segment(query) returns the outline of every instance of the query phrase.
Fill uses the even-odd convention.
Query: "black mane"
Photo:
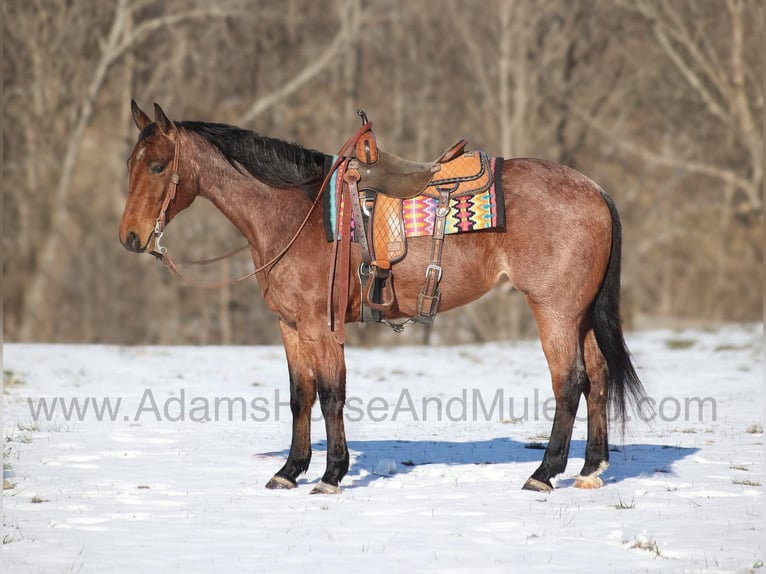
[[[178,127],[201,136],[221,152],[228,162],[241,172],[243,167],[250,175],[268,185],[275,187],[302,189],[311,199],[315,196],[324,177],[326,154],[278,139],[262,136],[254,132],[233,126],[224,124],[193,121],[176,122]]]

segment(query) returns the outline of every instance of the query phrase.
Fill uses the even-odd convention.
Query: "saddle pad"
[[[492,183],[489,187],[472,194],[464,192],[458,187],[458,196],[450,199],[450,210],[447,216],[445,234],[453,234],[474,231],[505,228],[505,210],[501,179],[503,158],[489,158],[488,167],[494,175]],[[405,237],[432,236],[438,200],[424,195],[420,195],[413,198],[402,200]],[[324,224],[327,241],[333,241],[336,227],[337,207],[337,191],[340,183],[334,175],[323,199]],[[333,157],[328,162],[326,170],[332,165]],[[352,240],[354,240],[353,225],[352,219]]]

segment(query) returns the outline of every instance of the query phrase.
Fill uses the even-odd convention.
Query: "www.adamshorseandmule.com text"
[[[30,415],[35,422],[59,420],[78,422],[89,420],[132,423],[149,422],[177,423],[182,422],[262,422],[290,420],[290,396],[278,389],[269,394],[245,396],[218,396],[194,394],[183,388],[175,389],[172,393],[145,388],[140,396],[70,396],[26,397]],[[534,389],[530,395],[514,395],[503,389],[464,388],[461,392],[447,396],[417,396],[405,387],[395,396],[348,396],[345,405],[345,417],[348,422],[370,421],[375,422],[487,422],[520,423],[532,421],[552,421],[555,413],[555,399]],[[719,413],[715,397],[646,396],[643,400],[642,409],[633,417],[648,422],[715,422]],[[323,418],[318,408],[314,412],[315,421]],[[584,415],[577,420],[586,421]]]

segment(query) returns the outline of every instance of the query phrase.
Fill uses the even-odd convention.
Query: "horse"
[[[230,125],[195,121],[172,121],[156,103],[154,121],[131,100],[132,116],[140,134],[128,160],[129,190],[119,230],[120,243],[131,252],[163,254],[159,239],[165,226],[199,196],[209,200],[246,238],[256,271],[254,275],[269,309],[277,315],[288,366],[293,436],[286,461],[265,486],[270,489],[292,489],[309,466],[312,454],[310,428],[312,407],[318,396],[326,428],[326,469],[311,494],[337,494],[350,465],[344,425],[346,390],[345,345],[339,342],[326,318],[327,272],[333,265],[333,242],[326,239],[321,210],[314,209],[326,175],[328,154]],[[542,159],[518,158],[503,160],[502,181],[506,225],[503,229],[446,236],[443,243],[440,310],[449,310],[475,301],[503,279],[524,295],[537,323],[541,344],[548,364],[556,407],[549,440],[540,465],[521,488],[539,492],[553,491],[552,479],[566,469],[574,422],[581,395],[587,402],[587,439],[584,464],[573,485],[580,488],[599,488],[609,460],[608,428],[610,408],[624,429],[627,407],[640,408],[645,394],[624,339],[620,314],[621,222],[613,200],[592,180],[571,168]],[[384,313],[387,321],[412,317],[431,248],[430,237],[408,239],[408,255],[394,266],[394,304]],[[359,320],[363,294],[354,272],[362,261],[358,244],[352,244],[348,271],[348,304],[340,319],[347,323]]]

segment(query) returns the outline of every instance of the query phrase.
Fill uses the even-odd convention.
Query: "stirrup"
[[[392,288],[391,273],[390,269],[381,269],[372,263],[370,267],[374,272],[371,278],[368,282],[366,291],[363,295],[363,304],[376,311],[383,312],[390,310],[395,300],[395,296]],[[372,297],[375,283],[379,281],[382,288],[380,293],[381,301],[377,302],[372,301]]]

